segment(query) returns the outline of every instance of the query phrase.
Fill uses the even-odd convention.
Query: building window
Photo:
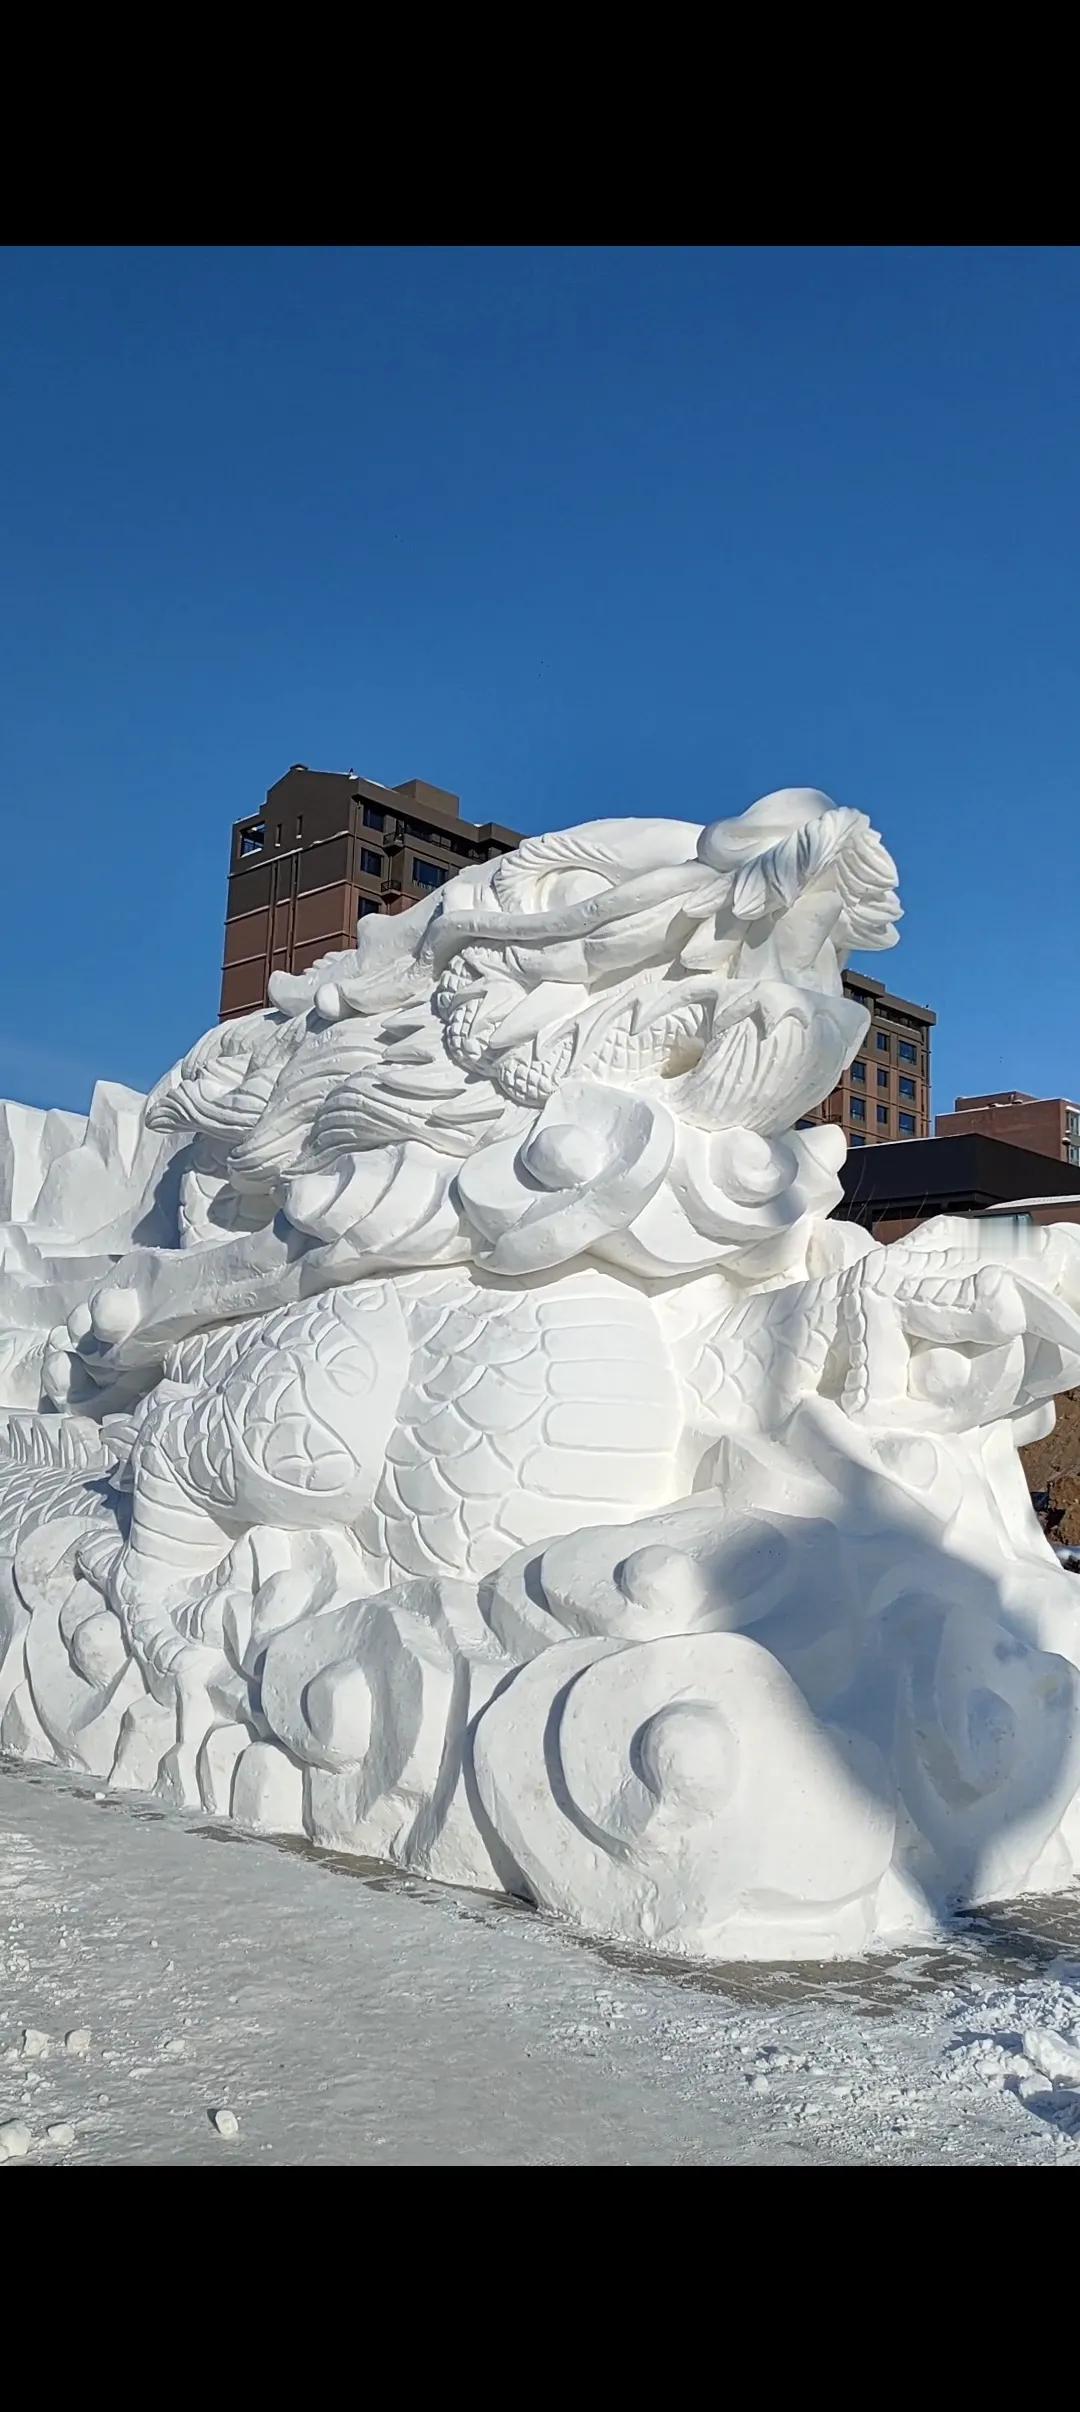
[[[385,814],[381,809],[366,803],[363,810],[363,824],[366,828],[379,831],[383,831],[385,824]]]
[[[866,1064],[860,1060],[855,1060],[850,1067],[850,1076],[853,1081],[865,1083],[866,1077]]]
[[[1070,1109],[1066,1115],[1066,1127],[1067,1137],[1071,1140],[1080,1141],[1080,1113]]]
[[[362,874],[374,877],[382,877],[383,859],[380,853],[373,849],[365,847],[361,849],[360,866]]]
[[[879,1067],[877,1071],[877,1085],[879,1089],[887,1089],[889,1084],[889,1072],[887,1068],[883,1067]]]
[[[850,1135],[849,1145],[852,1147],[864,1147],[866,1144],[866,1139],[864,1134],[854,1133]]]
[[[434,847],[455,848],[459,841],[448,832],[442,831],[424,822],[406,818],[402,823],[403,831],[409,836],[419,839],[426,844]]]
[[[915,1118],[912,1114],[901,1112],[898,1118],[901,1136],[915,1136]]]
[[[358,919],[379,911],[379,905],[376,899],[363,898],[359,901],[358,912]]]
[[[436,865],[430,864],[414,857],[412,864],[413,882],[420,888],[430,889],[442,884],[446,875],[444,871]]]
[[[884,1053],[888,1053],[890,1049],[890,1040],[888,1034],[880,1030],[876,1032],[876,1046],[878,1051]]]
[[[899,1093],[902,1098],[914,1100],[916,1092],[915,1081],[911,1077],[901,1076],[899,1080]]]
[[[914,1064],[917,1062],[917,1051],[915,1046],[912,1042],[902,1039],[898,1041],[899,1057],[902,1062]]]
[[[1067,1161],[1071,1164],[1076,1165],[1080,1165],[1080,1144],[1074,1143],[1070,1143],[1067,1147]]]
[[[259,824],[241,831],[239,852],[242,857],[262,850],[265,842],[265,825]]]
[[[853,1119],[860,1121],[864,1121],[866,1117],[866,1111],[865,1100],[860,1097],[853,1097],[850,1102],[850,1112]]]
[[[876,1110],[877,1122],[879,1126],[887,1126],[889,1119],[889,1107],[879,1104]]]
[[[275,836],[275,847],[280,848],[282,844],[283,834],[283,824],[280,820],[276,825]]]

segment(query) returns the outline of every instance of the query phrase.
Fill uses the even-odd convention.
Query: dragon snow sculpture
[[[1080,1655],[1075,1580],[1059,1571],[1029,1507],[1015,1446],[1052,1423],[1054,1392],[1080,1379],[1080,1233],[938,1220],[888,1250],[835,1220],[842,1134],[805,1120],[860,1047],[868,1019],[840,982],[848,953],[894,944],[899,909],[893,863],[866,818],[811,790],[782,790],[732,822],[607,821],[531,840],[398,917],[363,920],[356,950],[273,982],[268,1009],[211,1031],[149,1097],[103,1210],[79,1225],[79,1136],[64,1129],[66,1224],[30,1207],[0,1235],[0,1749],[471,1886],[509,1890],[603,1935],[694,1956],[827,1956],[926,1928],[950,1906],[1068,1882],[1080,1856]]]

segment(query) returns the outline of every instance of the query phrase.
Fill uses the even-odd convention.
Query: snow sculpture
[[[864,816],[797,789],[712,826],[610,820],[527,842],[398,917],[363,921],[355,951],[273,984],[270,1008],[210,1032],[132,1116],[28,1118],[5,1108],[7,1223],[0,1261],[0,1749],[467,1885],[509,1890],[596,1933],[683,1954],[762,1957],[849,1954],[886,1935],[923,1931],[951,1905],[1064,1885],[1080,1859],[1080,1594],[1041,1539],[1015,1449],[1052,1423],[1054,1392],[1080,1379],[1080,1232],[940,1220],[887,1250],[829,1214],[840,1197],[841,1133],[803,1121],[858,1049],[867,1018],[840,985],[848,952],[891,946],[899,912],[892,861]]]

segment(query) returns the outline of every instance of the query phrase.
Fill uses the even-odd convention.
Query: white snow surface
[[[936,1949],[817,1969],[658,1967],[584,1945],[558,1926],[501,1903],[258,1841],[22,1770],[0,1773],[0,2168],[95,2165],[678,2165],[1043,2164],[1080,2161],[1080,1896],[999,1911]]]

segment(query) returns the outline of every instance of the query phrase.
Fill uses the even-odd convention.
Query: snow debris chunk
[[[239,2122],[233,2111],[227,2107],[221,2107],[214,2110],[211,2115],[213,2126],[222,2137],[229,2139],[235,2138],[239,2132]]]
[[[1053,2084],[1074,2087],[1080,2086],[1080,2050],[1052,2027],[1026,2029],[1022,2037],[1023,2051],[1027,2059],[1038,2072]]]

